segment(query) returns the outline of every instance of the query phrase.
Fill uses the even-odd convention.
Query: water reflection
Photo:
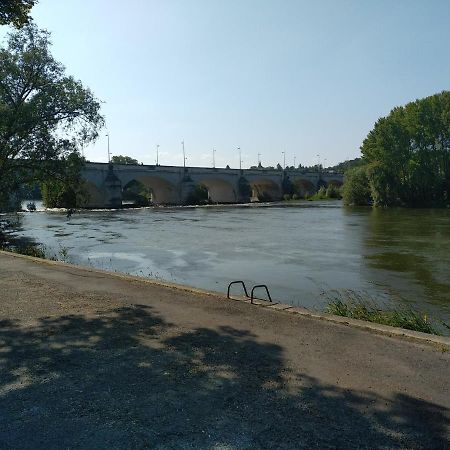
[[[377,279],[387,278],[387,284],[398,285],[400,293],[404,282],[409,283],[416,299],[423,295],[427,302],[440,305],[448,311],[450,302],[450,210],[428,210],[376,209],[369,212],[368,219],[368,232],[366,240],[367,253],[366,260],[369,267],[377,270],[373,272]]]

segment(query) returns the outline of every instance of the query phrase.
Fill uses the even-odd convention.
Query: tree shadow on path
[[[249,332],[228,327],[214,329],[202,328],[186,332],[163,320],[148,306],[137,305],[104,311],[95,316],[73,315],[40,319],[36,324],[27,326],[15,321],[0,321],[0,448],[29,449],[75,448],[182,449],[405,448],[448,448],[447,431],[448,411],[439,406],[402,394],[384,399],[371,393],[351,391],[323,383],[307,374],[294,372],[286,366],[281,346],[262,342]]]

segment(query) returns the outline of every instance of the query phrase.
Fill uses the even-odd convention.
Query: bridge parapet
[[[208,190],[211,201],[219,203],[233,203],[248,202],[252,200],[280,200],[284,194],[287,182],[305,184],[308,192],[316,191],[320,185],[325,185],[329,183],[342,184],[343,178],[341,174],[322,172],[304,172],[300,170],[254,169],[243,169],[142,165],[123,165],[89,162],[83,167],[82,176],[87,184],[91,198],[87,207],[116,207],[122,203],[121,193],[126,186],[133,182],[141,183],[150,191],[154,202],[164,204],[183,204],[196,185],[203,184]]]

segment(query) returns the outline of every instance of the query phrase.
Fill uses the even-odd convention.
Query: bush
[[[326,199],[326,190],[325,186],[321,186],[318,191],[313,197],[314,199],[323,200],[321,199]]]
[[[12,249],[7,249],[8,251],[12,251],[15,253],[21,254],[23,255],[30,256],[43,259],[47,259],[46,255],[45,250],[36,245],[28,244],[29,245],[24,245],[18,246]]]
[[[331,199],[340,199],[342,198],[340,190],[338,187],[332,184],[331,184],[326,188],[326,192],[325,194],[326,198]]]
[[[334,185],[330,185],[326,188],[323,184],[315,194],[311,196],[305,195],[305,198],[309,200],[323,200],[336,199],[340,199],[342,198],[340,189],[336,186]]]
[[[364,166],[349,169],[345,174],[344,183],[342,190],[344,202],[348,205],[363,206],[371,204],[371,195],[368,176],[367,175],[367,168]]]
[[[354,292],[347,292],[347,298],[339,292],[334,291],[335,297],[328,304],[325,311],[330,314],[372,322],[431,334],[440,335],[426,314],[406,308],[396,309],[382,309],[372,301],[364,299],[361,295]]]

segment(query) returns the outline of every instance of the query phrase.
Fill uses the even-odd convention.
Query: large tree
[[[103,118],[100,114],[100,105],[90,90],[84,87],[81,82],[65,74],[65,68],[53,58],[50,52],[49,33],[38,29],[35,25],[29,25],[8,35],[6,48],[0,48],[0,193],[4,197],[17,189],[20,184],[44,180],[57,175],[65,165],[60,162],[65,160],[68,154],[76,152],[83,146],[97,138],[99,129],[103,126]]]
[[[89,198],[88,192],[85,187],[85,183],[81,175],[81,169],[84,163],[84,158],[82,158],[76,153],[72,153],[57,161],[60,166],[58,176],[46,179],[41,185],[42,198],[45,206],[49,208],[75,208],[85,206]]]
[[[374,205],[388,206],[393,205],[418,206],[442,206],[450,204],[450,92],[444,92],[421,99],[393,109],[388,116],[379,119],[364,141],[361,149],[363,157],[364,168],[370,188],[371,199]],[[360,181],[361,177],[349,178],[346,182]]]
[[[20,27],[30,22],[29,14],[31,9],[37,2],[37,0],[0,0],[0,24],[3,25],[12,24],[17,27]]]

